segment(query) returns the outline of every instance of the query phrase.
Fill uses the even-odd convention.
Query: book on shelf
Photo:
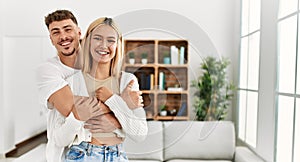
[[[179,64],[182,64],[180,65],[184,64],[184,54],[185,48],[186,47],[182,46],[180,48],[179,60]]]
[[[153,80],[151,84],[151,76],[152,75],[154,74],[150,74],[150,75],[146,73],[142,72],[139,72],[135,74],[138,78],[139,83],[141,91],[142,90],[151,90],[151,85],[153,88],[153,83],[154,85]],[[154,78],[153,79],[154,81]]]
[[[173,44],[170,48],[171,62],[172,65],[178,65],[179,61],[178,62],[179,58],[179,54],[178,51],[179,51],[177,47],[174,45]]]
[[[185,47],[183,46],[182,45],[179,49],[174,45],[173,44],[170,48],[171,60],[171,64],[174,65],[179,65],[177,64],[183,65],[184,63],[184,59]]]
[[[154,88],[154,74],[150,74],[150,90],[153,90]]]
[[[187,103],[186,102],[182,102],[180,109],[178,111],[177,116],[186,116],[187,114]]]
[[[165,77],[163,72],[159,72],[159,90],[164,90],[165,88],[165,84],[164,86],[165,82],[164,84]]]

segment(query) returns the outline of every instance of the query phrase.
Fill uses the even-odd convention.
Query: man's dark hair
[[[56,21],[60,21],[68,19],[70,19],[77,25],[78,25],[77,21],[75,17],[72,13],[73,12],[71,12],[67,10],[57,10],[49,14],[45,17],[45,23],[48,29],[49,29],[49,25],[53,22]]]

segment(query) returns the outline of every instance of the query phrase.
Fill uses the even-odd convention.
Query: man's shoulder
[[[59,65],[59,61],[57,57],[54,57],[50,58],[40,64],[39,66],[55,66]]]
[[[44,62],[43,62],[37,66],[37,72],[40,73],[52,73],[56,71],[58,72],[61,71],[60,64],[59,65],[59,60],[55,57],[51,58],[50,58]]]

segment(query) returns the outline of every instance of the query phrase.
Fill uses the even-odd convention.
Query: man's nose
[[[67,35],[65,32],[61,32],[60,36],[60,40],[66,40],[68,36]]]

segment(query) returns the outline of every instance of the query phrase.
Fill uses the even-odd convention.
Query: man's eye
[[[116,41],[114,40],[108,40],[108,42],[113,43]]]
[[[53,32],[52,35],[56,35],[60,32]]]

